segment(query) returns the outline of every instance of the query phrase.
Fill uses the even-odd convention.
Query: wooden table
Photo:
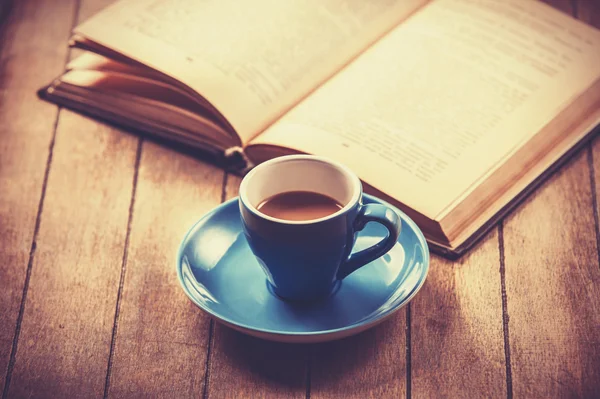
[[[455,264],[434,256],[427,283],[413,301],[389,321],[363,334],[332,343],[306,346],[269,343],[241,335],[214,322],[190,302],[179,287],[174,268],[175,249],[187,228],[207,211],[236,194],[239,179],[200,161],[38,100],[35,91],[61,73],[67,60],[76,53],[65,46],[71,27],[112,1],[73,0],[15,1],[0,4],[0,360],[2,397],[288,397],[424,398],[435,397],[600,397],[600,278],[598,234],[598,188],[600,184],[600,140],[582,150],[493,231],[468,255]],[[589,23],[600,25],[600,4],[592,0],[555,1],[553,5]]]

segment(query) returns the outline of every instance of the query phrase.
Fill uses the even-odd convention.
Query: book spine
[[[238,146],[234,146],[236,147],[231,147],[225,150],[223,154],[228,171],[242,176],[246,174],[250,170],[255,166],[250,159],[246,155],[243,148]]]

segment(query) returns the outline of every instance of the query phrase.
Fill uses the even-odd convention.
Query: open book
[[[289,1],[267,0],[131,0],[113,4],[74,29],[71,45],[86,51],[70,63],[65,73],[39,92],[42,97],[72,109],[191,148],[196,148],[242,173],[257,163],[283,154],[306,153],[329,157],[348,165],[364,181],[366,191],[391,202],[408,214],[422,229],[433,251],[452,257],[462,254],[502,216],[585,139],[600,121],[600,32],[542,3],[517,0],[431,0],[375,1],[353,0]]]

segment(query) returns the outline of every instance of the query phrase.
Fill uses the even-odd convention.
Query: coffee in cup
[[[334,199],[326,195],[314,192],[306,191],[290,191],[277,194],[268,198],[258,205],[257,210],[269,216],[285,220],[306,221],[312,220],[328,216],[340,210],[343,206]]]

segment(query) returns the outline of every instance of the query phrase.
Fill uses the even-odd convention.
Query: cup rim
[[[288,225],[310,225],[326,221],[337,217],[345,213],[354,207],[359,202],[362,192],[362,185],[360,180],[356,174],[348,167],[338,162],[326,157],[311,155],[295,155],[278,156],[256,166],[244,176],[239,187],[239,197],[244,206],[257,217],[276,223]],[[268,215],[258,210],[249,200],[247,196],[247,188],[250,178],[264,168],[272,166],[276,164],[298,160],[311,161],[323,163],[333,166],[343,173],[352,184],[353,188],[352,198],[339,210],[327,216],[315,219],[296,221],[277,218]]]

